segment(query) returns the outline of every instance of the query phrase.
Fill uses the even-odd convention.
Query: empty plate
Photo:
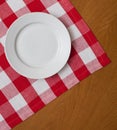
[[[5,46],[5,52],[7,59],[12,67],[13,67],[15,71],[22,75],[26,77],[35,79],[46,78],[51,76],[55,74],[63,68],[63,67],[66,63],[69,57],[71,49],[71,43],[70,36],[66,28],[62,22],[55,17],[49,14],[36,12],[35,13],[31,13],[24,15],[16,20],[11,26],[8,31],[7,34]]]

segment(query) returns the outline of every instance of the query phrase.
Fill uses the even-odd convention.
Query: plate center
[[[18,56],[22,62],[23,62],[29,66],[34,67],[40,67],[44,65],[46,65],[53,59],[57,52],[58,48],[58,40],[56,34],[53,32],[56,31],[46,25],[38,23],[32,23],[34,24],[30,24],[21,30],[17,36],[16,41],[16,51]]]

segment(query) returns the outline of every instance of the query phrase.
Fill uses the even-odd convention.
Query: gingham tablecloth
[[[0,130],[6,130],[10,129],[14,127],[42,108],[47,104],[65,92],[85,78],[94,72],[102,68],[111,62],[102,48],[92,32],[86,24],[80,15],[69,1],[70,0],[8,0],[5,2],[4,0],[0,0],[0,58]],[[40,11],[49,13],[60,19],[65,25],[69,31],[71,36],[72,42],[72,49],[70,57],[65,67],[57,74],[51,77],[46,79],[38,80],[28,79],[20,75],[14,71],[7,61],[5,56],[4,49],[4,44],[7,30],[10,26],[16,19],[24,14],[31,12],[38,12]]]

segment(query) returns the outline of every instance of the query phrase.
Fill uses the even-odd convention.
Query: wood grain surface
[[[94,33],[108,55],[111,59],[112,63],[106,67],[94,73],[67,92],[49,104],[41,110],[19,125],[12,130],[117,130],[117,0],[70,0],[77,9]]]

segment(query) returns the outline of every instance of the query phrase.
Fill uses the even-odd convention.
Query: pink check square
[[[13,83],[8,84],[6,87],[5,86],[2,90],[2,91],[8,100],[12,98],[18,94],[19,92],[16,88]]]
[[[23,97],[26,101],[28,103],[29,103],[35,99],[37,96],[38,98],[38,94],[37,94],[32,86],[30,86],[28,87],[21,92],[21,93]]]
[[[8,66],[5,70],[6,73],[12,81],[13,81],[19,77],[21,76],[13,69],[13,68],[9,66],[9,68]]]
[[[13,12],[6,2],[4,2],[4,3],[0,5],[0,15],[1,19],[5,19],[6,18],[12,14],[13,14]]]
[[[79,29],[80,31],[83,35],[88,32],[89,32],[90,29],[89,28],[86,23],[85,23],[83,19],[79,20],[76,24],[76,25]]]
[[[50,0],[52,1],[46,0],[41,0],[41,1],[46,8],[47,8],[52,5],[56,3],[58,1],[56,0]]]
[[[71,1],[65,0],[59,0],[60,3],[67,13],[68,12],[73,8],[73,5],[69,2]]]
[[[1,21],[0,22],[0,31],[1,29],[0,34],[0,39],[6,34],[7,30],[7,28],[5,24]]]
[[[86,65],[87,69],[91,72],[90,73],[96,72],[94,71],[98,70],[102,68],[102,66],[98,60],[96,59],[92,61],[87,64]]]
[[[65,14],[60,17],[59,18],[65,25],[67,28],[72,25],[73,25],[73,22],[68,15],[69,14]]]
[[[0,126],[2,129],[3,130],[10,130],[11,128],[5,120],[0,122]]]
[[[15,114],[15,111],[9,102],[8,102],[4,103],[4,104],[0,106],[0,112],[1,112],[3,117],[6,118],[13,114],[14,112]]]
[[[104,54],[104,51],[100,45],[99,42],[97,42],[91,46],[92,49],[97,57],[98,57]]]
[[[79,55],[76,55],[71,58],[70,59],[68,62],[68,63],[73,71],[75,71],[83,66],[84,64],[82,60]]]
[[[89,47],[86,41],[83,37],[79,37],[79,38],[73,41],[72,44],[77,53],[78,53]]]
[[[52,90],[50,89],[48,90],[42,94],[40,96],[41,100],[46,104],[47,104],[56,98],[56,97]]]
[[[79,84],[79,82],[78,78],[73,74],[75,73],[73,73],[69,75],[63,79],[64,84],[65,84],[68,89],[72,88],[72,86],[76,85],[78,82]]]
[[[26,7],[24,7],[22,8],[16,12],[14,13],[18,16],[16,17],[19,17],[27,13],[30,13],[30,10]]]
[[[26,119],[34,113],[30,108],[28,105],[24,107],[17,111],[17,113],[22,120],[25,120]]]
[[[46,79],[46,81],[49,85],[50,86],[52,87],[53,86],[60,81],[60,78],[58,74],[55,75],[50,77]]]

